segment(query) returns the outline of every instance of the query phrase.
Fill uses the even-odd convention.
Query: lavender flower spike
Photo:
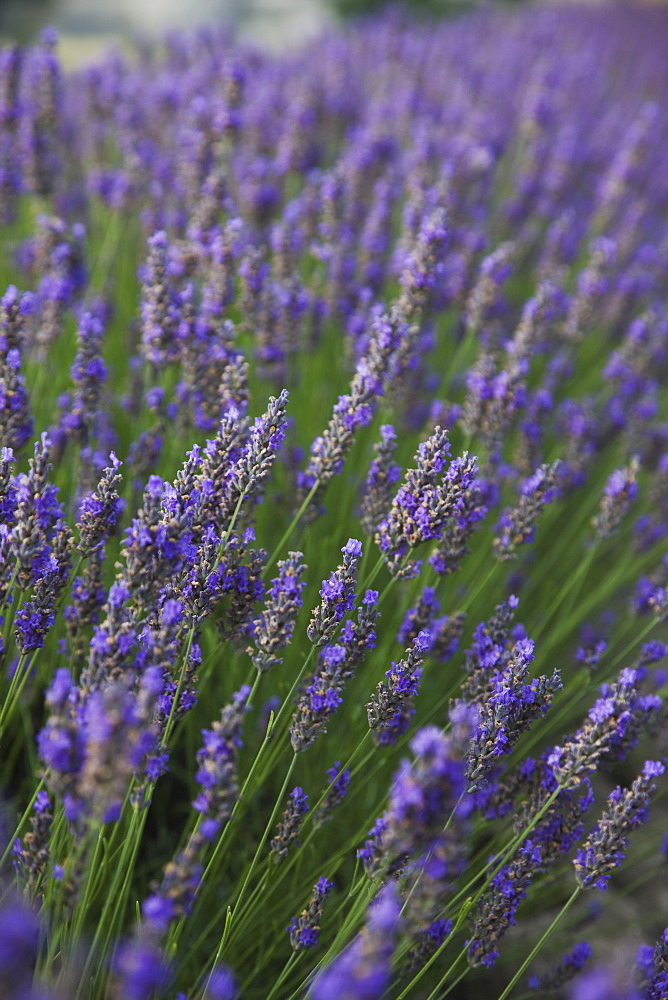
[[[405,657],[397,663],[393,663],[391,669],[386,672],[387,682],[380,682],[377,686],[377,694],[373,694],[366,706],[368,718],[374,741],[377,746],[395,743],[399,736],[406,732],[414,709],[412,698],[417,694],[423,656],[431,646],[430,634],[425,630],[420,632],[406,652]]]
[[[468,943],[467,958],[471,966],[492,966],[499,955],[497,944],[509,927],[515,925],[517,911],[521,902],[525,898],[528,887],[544,870],[541,846],[530,840],[525,840],[509,865],[504,866],[494,877],[489,888],[478,902],[475,915],[472,920],[472,937]]]
[[[304,949],[317,946],[324,901],[334,887],[334,883],[323,877],[318,880],[314,888],[311,900],[307,908],[302,912],[298,918],[293,917],[288,928],[291,944],[294,951],[300,951]]]
[[[448,521],[457,514],[464,501],[464,497],[475,481],[478,472],[476,459],[465,453],[447,463],[450,450],[446,431],[437,427],[432,435],[419,445],[415,468],[407,470],[404,482],[395,495],[388,515],[378,526],[376,541],[385,556],[389,570],[396,577],[414,576],[419,569],[419,564],[405,565],[407,554],[423,542],[440,538]]]
[[[635,456],[626,468],[616,470],[610,477],[607,483],[602,497],[598,514],[594,517],[593,522],[597,538],[601,539],[610,537],[617,529],[626,513],[638,494],[637,475],[640,468],[640,460]]]
[[[301,552],[289,552],[287,559],[278,562],[279,576],[273,579],[266,600],[265,606],[259,618],[253,621],[252,632],[255,649],[249,646],[247,650],[258,671],[265,672],[282,662],[282,657],[275,654],[287,646],[293,635],[297,615],[302,605],[302,592],[306,584],[300,578],[306,568]]]
[[[342,954],[316,978],[308,996],[309,1000],[375,1000],[383,995],[387,987],[390,975],[390,964],[394,948],[394,938],[399,928],[400,905],[393,884],[388,882],[381,890],[368,909],[364,928]]]
[[[341,768],[341,761],[335,761],[332,767],[326,771],[326,776],[330,787],[326,792],[320,805],[313,814],[313,824],[316,829],[321,826],[332,818],[332,810],[340,804],[346,795],[350,781],[350,770],[347,768],[340,772]]]
[[[272,856],[275,864],[284,860],[293,844],[299,845],[299,835],[302,818],[308,810],[308,797],[301,787],[296,786],[288,797],[288,804],[279,823],[276,835],[270,842]]]
[[[362,543],[352,537],[341,550],[344,557],[343,561],[323,584],[320,593],[322,600],[320,606],[314,609],[307,633],[309,641],[318,646],[325,644],[337,629],[348,610],[355,607],[355,590],[357,582],[358,561],[362,553]]]
[[[342,701],[342,692],[347,682],[354,674],[356,668],[363,659],[367,651],[375,647],[378,591],[367,590],[359,606],[356,621],[348,618],[342,626],[338,643],[324,646],[320,652],[320,669],[315,672],[298,702],[290,729],[292,746],[295,753],[303,752],[312,745],[320,733],[325,732],[328,719]]]
[[[574,860],[576,879],[581,888],[597,887],[602,890],[607,888],[611,871],[620,866],[624,858],[630,832],[647,820],[650,796],[655,787],[654,778],[664,773],[665,767],[661,762],[646,761],[640,776],[634,781],[630,789],[623,789],[618,786],[608,797],[608,808],[590,833],[582,848],[578,851]]]
[[[77,548],[85,556],[103,544],[112,532],[121,511],[123,502],[119,498],[118,490],[122,480],[119,470],[122,463],[112,451],[109,457],[111,465],[104,470],[96,490],[86,495],[82,501],[77,524],[80,534],[80,538]]]
[[[193,803],[193,807],[205,817],[202,831],[207,840],[217,833],[219,826],[229,821],[239,793],[237,777],[237,759],[241,741],[241,729],[243,718],[249,707],[248,703],[251,687],[243,686],[233,697],[232,702],[222,710],[220,719],[214,722],[211,729],[202,731],[204,744],[197,754],[198,769],[196,778],[202,790]]]
[[[565,955],[559,964],[547,973],[541,976],[535,975],[530,976],[527,984],[531,990],[542,991],[538,994],[542,996],[546,993],[552,993],[557,991],[568,982],[580,971],[591,956],[592,950],[588,942],[581,942],[575,946],[569,954]]]
[[[497,535],[494,541],[494,554],[501,560],[510,560],[516,557],[517,546],[533,541],[535,534],[535,524],[542,508],[556,497],[558,492],[558,477],[561,463],[557,460],[552,466],[542,465],[521,484],[519,501],[511,508],[504,510],[496,527]]]

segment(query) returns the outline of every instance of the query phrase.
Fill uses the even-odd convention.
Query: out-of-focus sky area
[[[203,24],[226,22],[234,26],[238,36],[274,48],[287,48],[322,29],[333,17],[326,0],[0,0],[0,40],[16,39],[22,42],[31,42],[44,26],[53,25],[59,33],[61,58],[70,65],[89,60],[110,41],[141,35],[159,36],[169,29],[191,29]]]

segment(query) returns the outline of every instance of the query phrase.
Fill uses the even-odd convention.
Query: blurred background
[[[275,48],[284,48],[297,43],[320,31],[336,18],[335,7],[327,0],[0,0],[0,40],[14,39],[24,43],[32,41],[45,26],[52,25],[57,29],[60,38],[59,51],[64,61],[76,63],[94,55],[111,40],[137,36],[158,36],[171,29],[192,28],[205,24],[226,22],[234,26],[238,36]]]
[[[54,25],[60,36],[59,53],[65,65],[75,65],[91,60],[110,42],[137,36],[159,36],[169,29],[192,28],[205,24],[225,22],[233,26],[238,37],[278,50],[294,46],[343,18],[358,16],[382,7],[388,0],[0,0],[0,41],[10,39],[25,43],[33,41],[45,26]],[[414,10],[451,15],[476,5],[497,2],[520,3],[524,0],[403,0],[404,5]],[[666,0],[645,0],[645,2],[666,2]]]
[[[335,17],[333,5],[327,0],[0,0],[0,36],[26,42],[32,41],[41,29],[52,24],[61,36],[61,48],[74,54],[78,46],[81,51],[111,37],[126,38],[135,35],[159,35],[170,29],[191,28],[204,24],[226,22],[233,25],[239,35],[273,47],[282,47],[298,42],[320,30]]]
[[[0,38],[31,42],[46,25],[54,25],[60,36],[59,56],[66,62],[78,62],[94,56],[111,39],[123,39],[134,35],[157,36],[170,29],[191,28],[204,24],[226,22],[234,26],[238,36],[275,49],[283,49],[299,43],[341,18],[363,14],[382,6],[387,0],[0,0]],[[487,0],[404,0],[406,5],[416,9],[453,13]]]

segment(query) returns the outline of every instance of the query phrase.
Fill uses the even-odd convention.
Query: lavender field
[[[606,5],[485,9],[439,24],[391,10],[278,57],[236,42],[226,29],[179,34],[66,75],[51,31],[35,47],[0,49],[0,1000],[529,1000],[666,1000],[668,996],[668,712],[668,10]]]

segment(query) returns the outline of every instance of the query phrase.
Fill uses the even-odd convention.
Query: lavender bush
[[[440,25],[391,12],[278,59],[241,45],[221,30],[174,37],[66,76],[49,32],[35,48],[0,51],[0,544],[2,859],[0,894],[0,995],[7,1000],[381,1000],[534,996],[584,1000],[668,998],[668,907],[664,861],[668,581],[668,123],[664,9],[567,7],[481,12]]]

